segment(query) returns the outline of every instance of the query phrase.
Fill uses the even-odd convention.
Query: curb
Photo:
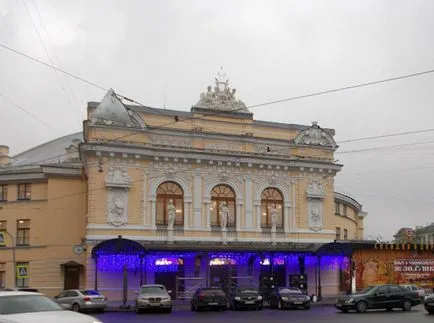
[[[134,310],[134,305],[129,308],[123,308],[119,307],[121,306],[120,304],[118,307],[112,306],[105,308],[105,312],[109,313],[110,312],[133,312]],[[184,304],[175,304],[171,306],[174,311],[179,310],[190,310],[190,306],[189,302]],[[316,303],[311,303],[311,307],[329,306],[333,306],[336,304],[334,303],[330,303],[314,302]],[[268,309],[268,306],[263,308]]]

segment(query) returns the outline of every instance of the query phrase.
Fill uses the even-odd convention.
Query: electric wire
[[[39,32],[37,27],[25,1],[26,0],[22,0],[22,2],[30,18],[33,28],[36,33],[39,40],[43,48],[46,55],[52,66],[54,66],[53,62],[50,56],[47,48],[40,33]],[[73,110],[73,114],[78,117],[79,121],[80,122],[81,122],[80,117],[77,113],[78,108],[76,105],[74,111],[74,104],[63,83],[62,79],[59,74],[57,70],[55,69],[54,71],[62,89]]]

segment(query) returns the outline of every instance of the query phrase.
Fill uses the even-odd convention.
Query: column
[[[206,227],[208,231],[211,231],[211,218],[210,209],[211,202],[210,200],[206,200],[203,205],[205,206],[206,223]]]
[[[200,170],[196,170],[193,181],[193,219],[194,219],[193,223],[192,223],[195,230],[202,228],[202,218],[201,220],[202,212],[202,194],[201,196],[202,188],[202,181],[201,177]]]
[[[256,222],[255,231],[259,232],[262,231],[261,228],[261,202],[257,200],[255,200],[255,204],[256,218]]]
[[[250,176],[247,176],[245,180],[246,199],[245,202],[245,229],[249,231],[252,231],[253,227],[253,201],[252,184],[252,180]]]
[[[156,200],[154,199],[149,199],[150,207],[150,222],[151,220],[150,227],[154,230],[156,230],[157,229],[156,224]]]
[[[190,209],[191,201],[188,199],[184,199],[184,230],[188,230],[191,228],[190,215]],[[194,227],[194,222],[193,225]]]
[[[288,201],[284,201],[283,210],[284,232],[286,233],[290,232],[290,231],[292,227],[291,222],[290,211],[290,202]]]
[[[242,202],[239,200],[237,200],[236,203],[236,232],[239,232],[241,229],[241,220],[242,216],[241,212],[242,208]]]

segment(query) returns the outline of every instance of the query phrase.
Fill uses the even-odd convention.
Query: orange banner
[[[434,288],[434,256],[432,252],[401,250],[393,250],[387,249],[378,250],[359,250],[354,252],[353,257],[355,264],[356,288],[361,289],[370,285],[391,283],[394,284],[413,284],[425,288]]]

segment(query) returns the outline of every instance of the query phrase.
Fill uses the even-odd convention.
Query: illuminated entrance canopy
[[[209,264],[211,265],[209,266],[214,266],[231,265],[236,265],[236,261],[234,259],[228,258],[215,258],[211,260],[210,260]]]
[[[155,260],[155,266],[162,266],[179,265],[183,265],[183,259],[177,258],[162,258]]]

